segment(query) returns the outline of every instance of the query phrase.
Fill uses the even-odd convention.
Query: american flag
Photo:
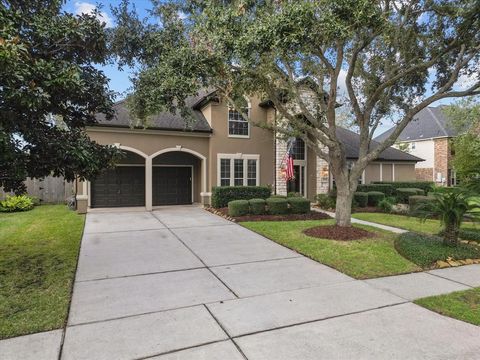
[[[285,167],[284,171],[285,173],[285,177],[287,181],[291,180],[295,178],[294,171],[293,146],[294,148],[295,140],[293,137],[293,139],[289,139],[287,143],[287,150],[286,154],[284,158]]]

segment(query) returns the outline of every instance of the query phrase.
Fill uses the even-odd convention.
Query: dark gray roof
[[[360,143],[360,139],[359,135],[351,131],[341,127],[337,127],[336,134],[338,138],[345,146],[346,154],[347,159],[358,159],[358,155]],[[418,162],[425,160],[399,150],[392,147],[389,147],[382,152],[376,161],[384,160],[389,161],[397,161]],[[372,140],[371,145],[371,150],[375,149],[379,144],[378,142]]]
[[[398,139],[400,141],[409,141],[427,139],[441,137],[452,137],[457,135],[457,131],[452,126],[442,110],[442,106],[436,107],[428,107],[421,110],[405,128],[400,135]],[[375,138],[376,141],[383,141],[394,131],[395,127],[393,127]]]
[[[212,132],[210,125],[200,110],[203,103],[209,99],[213,92],[205,90],[199,92],[198,96],[191,97],[186,99],[187,106],[191,108],[193,113],[193,119],[185,119],[179,114],[175,114],[168,112],[163,112],[148,119],[147,129],[181,131],[204,132]],[[126,127],[143,128],[143,126],[136,126],[126,106],[125,100],[117,102],[114,106],[115,114],[112,120],[107,120],[104,114],[96,114],[97,124],[94,126],[115,127]]]

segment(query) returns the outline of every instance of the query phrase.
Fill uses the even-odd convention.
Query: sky
[[[114,27],[114,21],[111,12],[110,7],[119,5],[120,0],[97,1],[98,2],[90,1],[68,0],[64,6],[64,10],[75,14],[90,13],[95,7],[99,6],[101,14],[99,19],[105,22],[107,27]],[[109,79],[109,83],[110,89],[116,93],[116,100],[123,99],[129,91],[131,84],[130,77],[132,73],[132,69],[126,68],[122,70],[118,68],[116,64],[110,64],[103,66],[97,66],[102,70]],[[151,5],[150,0],[133,0],[137,11],[141,17],[146,16]],[[457,88],[466,88],[471,83],[471,79],[464,76],[458,82]],[[377,135],[387,130],[393,125],[388,121],[377,129],[376,133]],[[344,82],[346,72],[344,70],[340,75],[340,92],[346,93],[345,85],[342,82],[342,78]],[[432,106],[451,103],[453,99],[445,99],[433,104]],[[434,78],[434,74],[430,74],[430,78]]]

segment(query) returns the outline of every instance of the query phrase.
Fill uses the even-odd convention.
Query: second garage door
[[[153,206],[164,205],[169,205],[192,204],[192,167],[188,166],[181,167],[171,166],[157,166],[153,168],[153,195]]]

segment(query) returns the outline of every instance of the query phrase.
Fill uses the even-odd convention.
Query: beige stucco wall
[[[415,166],[412,162],[412,164],[396,163],[395,166],[395,177],[394,181],[413,181],[416,179]]]
[[[273,131],[250,125],[250,138],[243,138],[229,137],[228,132],[228,107],[225,102],[219,103],[210,102],[202,111],[213,129],[213,133],[210,139],[210,147],[208,155],[210,161],[209,172],[210,186],[217,186],[217,154],[231,154],[260,155],[260,185],[273,185],[274,181],[274,140]],[[266,123],[267,119],[267,110],[259,107],[259,99],[255,98],[251,98],[251,118],[254,123]]]
[[[371,163],[366,167],[365,172],[365,184],[369,184],[373,181],[380,181],[380,164],[378,163]]]
[[[386,163],[382,164],[382,180],[385,181],[392,181],[393,179],[392,174],[393,176],[392,164],[384,164]]]
[[[148,155],[152,155],[160,150],[170,148],[175,148],[179,146],[195,151],[206,157],[208,156],[208,136],[188,136],[176,135],[175,132],[163,132],[152,130],[116,130],[100,128],[86,130],[91,139],[103,145],[112,144],[119,144],[137,149]]]

